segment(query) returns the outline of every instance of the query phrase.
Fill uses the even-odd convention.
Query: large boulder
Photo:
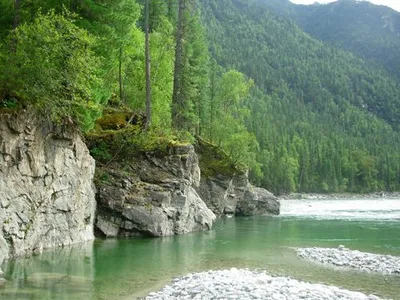
[[[40,252],[44,249],[73,244],[94,239],[93,227],[95,208],[95,189],[93,183],[95,164],[77,130],[70,125],[56,127],[50,122],[44,121],[35,114],[23,111],[16,114],[0,114],[0,257],[17,256],[36,252]]]
[[[273,194],[266,190],[262,188],[251,186],[253,185],[248,185],[243,196],[238,202],[236,209],[236,214],[245,216],[260,215],[278,215],[280,212],[280,203]]]
[[[98,205],[97,219],[95,224],[97,233],[102,236],[112,237],[121,236],[168,236],[178,234],[182,234],[210,229],[215,218],[214,214],[205,204],[194,188],[200,184],[200,170],[198,164],[198,158],[192,145],[170,145],[163,154],[153,152],[137,153],[110,163],[106,166],[100,166],[96,171],[96,181],[98,189],[97,197]]]

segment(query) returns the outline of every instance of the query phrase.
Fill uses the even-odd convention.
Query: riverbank
[[[341,193],[330,193],[326,194],[310,193],[295,193],[284,195],[277,196],[279,200],[316,200],[339,199],[377,199],[382,198],[389,199],[400,198],[400,192],[376,192],[374,193],[363,194]]]
[[[191,274],[174,280],[171,284],[167,285],[160,291],[151,293],[144,299],[148,300],[175,299],[258,299],[291,300],[303,299],[312,300],[334,300],[338,299],[345,300],[375,300],[382,299],[374,295],[366,295],[359,292],[354,292],[327,285],[306,283],[285,277],[273,277],[264,272],[254,271],[233,268],[229,270],[213,271]]]
[[[342,245],[337,248],[297,248],[296,252],[299,257],[324,264],[355,269],[362,271],[373,272],[384,274],[400,275],[400,257],[388,255],[383,255],[361,252],[357,250],[350,250]]]

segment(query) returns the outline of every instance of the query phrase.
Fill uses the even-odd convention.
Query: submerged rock
[[[172,283],[164,287],[161,291],[150,293],[145,299],[149,300],[174,299],[248,299],[298,300],[302,299],[313,300],[334,300],[338,299],[345,300],[379,300],[378,296],[370,295],[365,295],[359,292],[348,291],[337,287],[318,284],[313,284],[299,281],[285,277],[273,277],[263,272],[259,272],[246,270],[239,270],[234,268],[230,270],[211,271],[188,275],[174,280]]]
[[[0,114],[0,256],[6,257],[40,252],[44,249],[87,241],[94,238],[93,227],[95,208],[95,192],[93,182],[95,164],[77,130],[71,126],[55,127],[51,123],[39,119],[37,115],[26,112],[21,112],[17,115],[11,114]]]
[[[363,271],[374,272],[384,274],[400,274],[400,257],[388,255],[382,255],[363,252],[346,248],[341,244],[337,249],[333,248],[300,248],[296,249],[297,255],[303,258],[313,261],[325,264],[343,267],[347,267],[357,269]]]
[[[199,185],[200,173],[197,156],[192,145],[171,145],[165,153],[145,153],[133,155],[123,161],[111,162],[107,167],[98,167],[97,172],[97,178],[98,192],[97,197],[99,208],[97,214],[96,229],[99,234],[107,237],[144,235],[151,236],[166,236],[210,229],[215,218],[214,214],[206,205],[196,192],[195,187]]]

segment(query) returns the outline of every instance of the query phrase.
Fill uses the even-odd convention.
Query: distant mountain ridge
[[[377,5],[367,1],[347,0],[339,0],[328,4],[298,5],[294,4],[287,0],[256,0],[260,3],[264,5],[273,12],[290,19],[297,23],[303,30],[319,40],[323,41],[352,52],[357,55],[364,57],[381,65],[389,72],[400,79],[400,13],[397,11],[385,6]]]

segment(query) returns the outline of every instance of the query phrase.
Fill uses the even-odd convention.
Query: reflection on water
[[[4,270],[8,282],[6,286],[0,293],[0,299],[73,299],[90,299],[93,290],[94,272],[94,264],[93,247],[92,243],[88,243],[66,248],[48,251],[36,256],[9,261],[5,266]]]
[[[159,288],[174,277],[192,272],[235,267],[242,268],[263,269],[273,274],[290,276],[297,279],[335,285],[348,289],[398,299],[400,294],[400,276],[381,276],[377,274],[367,274],[356,271],[326,267],[297,258],[295,253],[291,247],[336,247],[340,244],[363,251],[396,255],[400,256],[400,245],[399,222],[395,220],[382,221],[374,219],[324,219],[284,216],[278,217],[235,218],[218,220],[212,231],[176,237],[96,240],[93,244],[44,253],[40,256],[8,262],[5,269],[9,283],[4,290],[0,291],[0,299],[133,299]],[[326,205],[326,203],[313,202],[312,205]],[[358,202],[362,208],[370,203]],[[346,206],[346,201],[342,201],[342,208]],[[384,201],[379,204],[385,208]]]

